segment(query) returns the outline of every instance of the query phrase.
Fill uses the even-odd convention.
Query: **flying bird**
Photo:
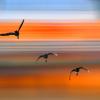
[[[24,18],[23,20],[18,29],[18,30],[13,31],[15,32],[11,32],[0,34],[0,36],[8,36],[13,35],[17,37],[18,40],[19,38],[20,30],[24,22]]]
[[[48,60],[49,55],[53,55],[58,56],[58,54],[51,53],[48,53],[41,55],[37,58],[36,62],[37,61],[42,58],[44,58],[46,63],[47,63],[47,58]]]
[[[86,68],[82,67],[77,67],[75,68],[70,71],[69,80],[71,79],[71,76],[74,71],[76,73],[76,77],[77,75],[78,77],[80,70],[84,70],[89,72],[90,71]]]

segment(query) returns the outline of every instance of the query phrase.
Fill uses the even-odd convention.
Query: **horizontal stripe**
[[[79,10],[88,10],[93,9],[93,2],[86,0],[70,0],[72,1],[68,0],[3,0],[1,3],[5,5],[6,10],[67,10],[71,9],[76,10],[74,9]]]
[[[82,21],[89,20],[93,20],[97,19],[96,12],[90,11],[47,11],[49,12],[43,11],[28,11],[30,12],[26,11],[25,12],[23,11],[6,11],[2,12],[1,10],[0,15],[0,20],[5,20],[6,18],[6,20],[21,19],[36,20],[34,21],[38,20],[42,21],[40,20],[49,21]]]
[[[63,51],[100,51],[100,42],[21,42],[19,43],[15,42],[11,42],[5,43],[7,42],[3,42],[1,43],[0,44],[0,51],[6,52],[10,51],[14,51],[12,52],[17,51],[60,51],[58,52]]]

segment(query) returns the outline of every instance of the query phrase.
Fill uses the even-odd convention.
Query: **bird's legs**
[[[80,75],[78,74],[80,73],[76,72],[76,76]]]
[[[47,59],[45,59],[46,64],[47,63]]]

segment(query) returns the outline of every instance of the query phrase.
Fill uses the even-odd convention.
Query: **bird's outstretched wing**
[[[88,71],[88,69],[83,67],[78,67],[81,69]]]
[[[76,70],[74,69],[70,71],[69,80],[71,80],[71,77],[72,73]]]
[[[58,54],[54,53],[49,53],[46,55],[53,55],[58,56]]]
[[[0,36],[5,36],[14,35],[16,33],[12,32],[8,32],[10,33],[6,33],[0,34]]]
[[[24,20],[23,18],[22,22],[19,27],[18,32],[19,32],[24,22]]]
[[[54,53],[48,53],[48,55],[54,55]]]

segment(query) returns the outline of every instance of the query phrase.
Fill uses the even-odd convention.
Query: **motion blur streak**
[[[51,40],[55,40],[53,41],[61,40],[65,41],[69,40],[73,41],[74,40],[86,40],[84,41],[91,40],[99,40],[100,38],[100,27],[99,29],[100,25],[100,22],[68,22],[70,23],[66,22],[67,23],[60,22],[56,23],[58,22],[33,22],[35,21],[28,22],[28,20],[25,20],[25,22],[20,32],[20,40],[17,41],[19,41],[23,40],[28,41],[33,40],[31,41],[38,40],[36,41],[44,40],[42,41],[47,40],[47,41]],[[10,32],[17,29],[19,27],[20,21],[14,21],[16,22],[12,21],[14,22],[0,22],[0,33],[3,33]],[[5,37],[0,37],[0,40],[7,40],[5,41],[14,40],[15,42],[16,38],[15,36],[9,36]]]
[[[20,31],[20,35],[18,40],[15,36],[0,36],[0,100],[100,100],[100,59],[100,20],[99,22],[100,16],[100,0],[0,0],[0,34],[14,31],[18,28],[23,18],[26,21]],[[78,66],[82,66],[87,68],[91,71],[89,73],[85,71],[80,71],[79,76],[72,74],[71,80],[69,80],[69,74],[72,69]],[[49,52],[58,53],[58,56],[49,56],[47,64],[41,58],[39,62],[35,62],[35,61],[39,55],[44,54]]]

